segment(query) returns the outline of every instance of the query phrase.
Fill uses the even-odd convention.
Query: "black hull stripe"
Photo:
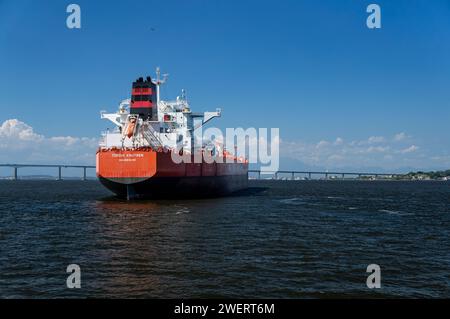
[[[248,175],[244,175],[216,176],[176,177],[154,177],[133,183],[125,183],[104,178],[99,176],[100,182],[119,197],[131,199],[140,198],[200,198],[222,196],[248,188]]]

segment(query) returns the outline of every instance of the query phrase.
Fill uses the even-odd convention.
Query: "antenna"
[[[152,79],[152,83],[156,85],[157,93],[157,103],[161,102],[160,101],[160,88],[159,90],[160,85],[165,83],[167,79],[169,74],[163,74],[163,79],[161,79],[160,75],[161,77],[160,67],[157,67],[156,70],[156,74],[157,76],[156,81],[153,81]]]
[[[153,82],[153,83],[158,85],[163,84],[165,83],[167,79],[169,74],[165,73],[164,75],[163,73],[163,77],[161,80],[161,76],[160,67],[157,67],[156,70],[156,74],[157,76],[156,81]]]
[[[160,80],[160,67],[157,67],[156,70],[157,78],[157,82],[161,81]]]

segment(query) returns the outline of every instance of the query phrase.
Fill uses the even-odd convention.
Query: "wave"
[[[408,215],[412,215],[411,213],[407,213],[399,211],[383,209],[379,210],[378,211],[378,212],[389,213],[387,214],[393,215],[404,216]]]
[[[303,202],[303,200],[302,199],[298,197],[294,197],[294,198],[283,199],[279,200],[280,203],[287,204],[295,205]]]

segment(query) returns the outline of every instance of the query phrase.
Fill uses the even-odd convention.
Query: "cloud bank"
[[[414,138],[402,131],[393,136],[371,136],[362,140],[352,140],[348,141],[341,137],[337,137],[333,140],[323,140],[316,142],[277,140],[280,148],[280,169],[302,169],[306,167],[325,169],[346,169],[357,170],[378,169],[382,171],[409,169],[423,169],[450,168],[450,154],[430,154],[420,146]],[[0,163],[19,163],[76,164],[95,165],[95,153],[98,146],[98,138],[63,136],[48,137],[34,131],[32,127],[17,119],[10,119],[3,122],[0,127]]]
[[[98,144],[98,138],[63,136],[48,137],[34,132],[33,128],[20,120],[14,119],[10,119],[3,122],[0,127],[0,163],[25,163],[52,164],[56,163],[61,164],[81,164],[92,165],[95,161],[95,154]]]
[[[280,153],[281,157],[297,160],[311,167],[316,167],[328,169],[349,169],[353,170],[378,169],[382,171],[391,170],[396,171],[404,169],[429,169],[450,167],[450,156],[433,156],[427,153],[427,150],[422,149],[412,137],[403,132],[390,136],[372,136],[362,140],[355,140],[347,141],[340,137],[330,141],[324,140],[314,143],[310,143],[299,141],[288,141],[282,140],[280,146]]]

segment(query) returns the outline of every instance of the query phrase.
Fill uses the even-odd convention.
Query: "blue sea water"
[[[128,202],[117,199],[96,181],[0,181],[0,298],[56,298],[67,297],[146,298],[208,298],[217,297],[282,298],[351,297],[365,298],[394,297],[450,297],[450,244],[450,183],[440,182],[342,181],[251,181],[249,190],[234,196],[213,199],[136,201]],[[378,264],[381,268],[381,289],[369,289],[366,285],[368,264]],[[81,267],[81,289],[68,289],[66,268],[71,263]]]

